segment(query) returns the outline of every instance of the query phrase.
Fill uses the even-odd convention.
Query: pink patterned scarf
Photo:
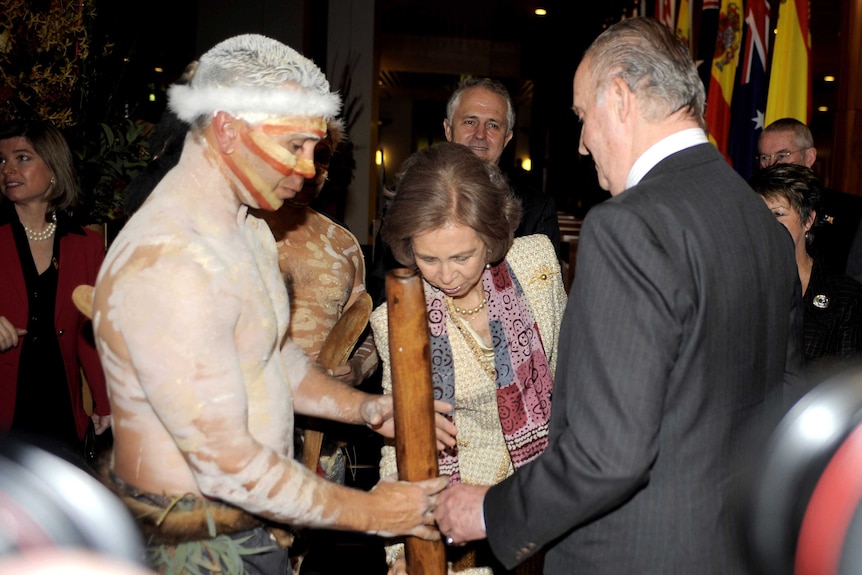
[[[487,299],[489,323],[494,350],[494,362],[496,371],[497,403],[504,436],[514,468],[519,468],[539,455],[548,444],[548,424],[553,380],[538,328],[520,283],[506,261],[483,272],[482,283]],[[448,313],[444,296],[436,287],[425,291],[430,333],[432,377],[435,399],[443,399],[455,405],[455,370],[446,322]],[[439,463],[440,473],[451,477],[450,484],[461,483],[457,447],[440,454]],[[472,337],[467,334],[456,333],[451,337]]]

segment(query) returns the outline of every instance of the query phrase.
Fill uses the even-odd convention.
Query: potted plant
[[[152,125],[127,119],[113,126],[105,123],[98,124],[98,133],[84,140],[74,149],[81,183],[89,200],[86,210],[89,223],[100,225],[108,229],[106,237],[112,237],[125,220],[123,194],[128,184],[144,170],[150,155],[146,139]]]

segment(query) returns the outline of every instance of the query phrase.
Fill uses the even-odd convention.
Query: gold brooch
[[[533,284],[537,282],[546,283],[548,279],[552,276],[561,272],[557,269],[554,269],[546,263],[537,268],[533,273],[528,281],[528,284]]]

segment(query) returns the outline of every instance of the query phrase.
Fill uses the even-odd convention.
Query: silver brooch
[[[830,303],[829,297],[823,294],[819,294],[814,296],[813,301],[814,306],[820,309],[824,309],[828,307]]]

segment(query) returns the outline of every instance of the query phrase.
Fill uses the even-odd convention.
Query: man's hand
[[[484,498],[490,486],[457,484],[437,496],[437,501],[434,513],[440,532],[447,543],[456,545],[485,538],[486,534],[483,511],[483,504]]]
[[[435,526],[434,513],[437,495],[448,485],[448,477],[441,477],[415,482],[396,481],[391,476],[381,480],[369,493],[380,503],[375,505],[373,524],[381,527],[376,533],[385,537],[409,535],[428,540],[436,540],[441,537]]]
[[[363,403],[360,408],[361,415],[367,426],[385,437],[394,438],[394,413],[392,395],[370,395]],[[442,451],[449,447],[454,447],[456,443],[456,426],[445,416],[453,411],[451,404],[441,400],[434,400],[436,430],[437,450]]]

